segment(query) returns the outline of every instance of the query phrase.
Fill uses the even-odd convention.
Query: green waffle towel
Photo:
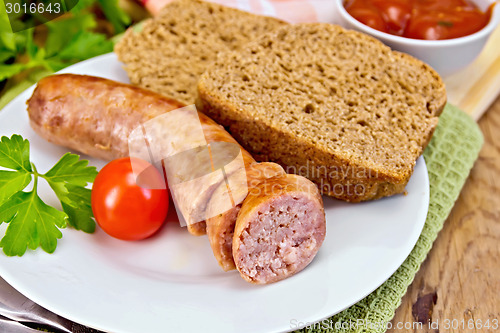
[[[440,117],[438,126],[430,143],[424,152],[424,156],[428,171],[430,187],[430,200],[427,218],[422,232],[413,250],[401,266],[388,280],[372,293],[357,303],[330,318],[305,327],[297,332],[353,332],[360,333],[365,332],[376,333],[385,332],[408,287],[412,282],[414,278],[450,212],[480,151],[483,141],[483,137],[479,128],[472,118],[454,106],[448,104]]]

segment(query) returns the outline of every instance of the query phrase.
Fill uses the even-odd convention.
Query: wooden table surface
[[[421,267],[395,315],[390,332],[500,332],[500,95],[479,121],[480,127],[484,135],[485,143],[465,185],[453,209],[426,260]]]

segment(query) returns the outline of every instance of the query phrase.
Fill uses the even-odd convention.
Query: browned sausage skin
[[[232,186],[231,193],[235,206],[226,212],[216,215],[211,212],[221,211],[220,207],[220,199],[225,197],[222,192],[228,192],[226,185],[222,184],[215,191],[208,205],[207,211],[209,215],[215,217],[208,218],[206,222],[207,226],[207,234],[215,257],[221,267],[226,271],[232,270],[236,268],[233,260],[232,249],[233,236],[236,219],[241,208],[241,204],[247,195],[247,189],[251,189],[264,180],[276,176],[285,174],[284,170],[280,165],[270,162],[264,162],[250,164],[245,170],[238,170],[229,176],[229,183],[236,185]],[[244,182],[248,186],[239,186]]]
[[[183,107],[184,105],[178,102],[141,88],[97,77],[69,74],[62,74],[47,77],[40,80],[32,96],[27,102],[31,128],[42,137],[53,143],[71,148],[88,155],[106,160],[129,156],[128,136],[136,127],[170,111]],[[223,142],[238,143],[222,127],[202,113],[198,113],[199,120],[207,143],[216,142]],[[205,234],[206,223],[202,222],[187,225],[189,232],[195,235]],[[204,208],[215,187],[200,194],[197,206]],[[241,148],[245,165],[252,164],[254,160],[248,152]]]
[[[233,241],[233,254],[236,267],[244,279],[252,283],[263,284],[279,281],[302,270],[312,261],[319,249],[326,235],[326,223],[322,199],[316,186],[306,178],[295,175],[288,174],[267,179],[252,189],[243,203],[236,222]]]
[[[106,160],[129,156],[128,143],[128,136],[131,131],[140,124],[161,114],[185,106],[178,102],[160,96],[154,93],[129,85],[91,76],[67,74],[49,76],[40,80],[31,98],[27,101],[30,124],[37,134],[49,141],[59,145],[66,146],[88,155]]]

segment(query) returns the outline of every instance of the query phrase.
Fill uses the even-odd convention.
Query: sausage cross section
[[[297,175],[287,174],[266,179],[251,190],[243,202],[236,221],[233,240],[233,254],[236,267],[244,279],[254,284],[265,284],[279,281],[302,270],[312,261],[323,242],[326,234],[326,223],[322,199],[316,186],[309,180]]]

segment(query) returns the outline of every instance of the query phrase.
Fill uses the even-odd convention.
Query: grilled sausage
[[[32,96],[27,103],[31,127],[42,137],[53,143],[71,148],[88,155],[106,160],[129,156],[129,136],[136,127],[185,105],[144,89],[106,79],[82,75],[62,74],[47,77],[40,80]],[[175,142],[176,150],[187,150],[198,144],[192,140],[199,140],[189,130],[178,125],[168,127],[164,134],[150,137],[150,145],[162,151],[163,157],[173,154],[170,142]],[[239,145],[245,166],[253,163],[254,159],[219,125],[202,113],[197,113],[206,143],[225,142]],[[218,179],[213,179],[214,185],[202,190],[193,188],[196,198],[181,199],[180,203],[193,216],[201,216],[212,193],[223,179],[221,173]],[[205,221],[186,221],[189,232],[196,235],[204,234],[206,226]],[[198,159],[199,170],[210,163],[200,157],[201,153]],[[196,168],[191,159],[189,167],[191,171]]]
[[[263,284],[279,281],[300,271],[312,261],[319,249],[326,235],[326,223],[322,199],[316,186],[306,178],[295,175],[289,174],[266,179],[251,190],[243,203],[237,218],[233,240],[233,255],[236,267],[244,279],[252,283]]]

